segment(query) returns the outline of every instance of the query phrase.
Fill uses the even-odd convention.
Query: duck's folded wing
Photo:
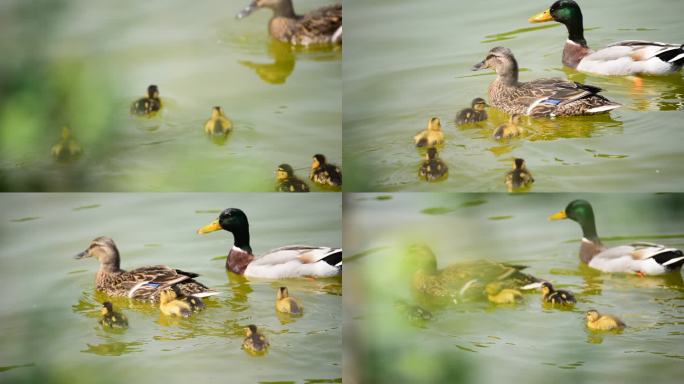
[[[299,34],[312,35],[334,35],[342,25],[342,5],[332,5],[317,9],[304,15],[304,16],[297,25],[300,29]]]
[[[662,245],[651,243],[635,243],[631,245],[634,249],[631,254],[634,259],[639,260],[654,259],[659,264],[665,266],[684,260],[684,256],[681,250],[674,248],[670,248]]]
[[[337,248],[308,246],[298,246],[288,246],[275,249],[258,258],[249,264],[245,272],[245,276],[263,278],[289,278],[310,276],[315,277],[330,277],[338,275],[341,271],[342,257],[342,250]]]
[[[253,261],[252,264],[259,265],[274,265],[287,263],[293,261],[297,261],[304,264],[308,264],[321,261],[325,261],[334,266],[341,262],[342,250],[338,248],[298,245],[294,245],[276,248],[270,251]]]

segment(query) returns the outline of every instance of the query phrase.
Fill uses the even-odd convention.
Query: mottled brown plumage
[[[534,178],[530,172],[526,167],[524,159],[516,158],[513,163],[513,169],[506,174],[505,183],[507,186],[509,192],[528,187],[534,182]]]
[[[134,102],[131,106],[130,110],[132,114],[142,116],[152,116],[161,109],[162,105],[161,100],[159,96],[159,91],[157,85],[149,85],[147,92],[147,96],[139,99]]]
[[[314,155],[310,172],[309,177],[314,183],[324,186],[337,187],[342,186],[342,178],[341,169],[336,165],[328,163],[325,156],[321,154]]]
[[[289,164],[280,164],[276,171],[276,180],[277,182],[276,191],[281,192],[309,192],[310,190],[307,184],[303,181],[298,178],[294,175],[294,171]]]
[[[427,181],[438,181],[443,179],[447,177],[448,173],[448,168],[446,164],[439,158],[436,148],[432,147],[428,148],[425,159],[422,163],[419,169],[419,177]]]

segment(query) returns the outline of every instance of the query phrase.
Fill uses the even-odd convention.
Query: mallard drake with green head
[[[526,285],[534,285],[540,280],[521,271],[527,267],[486,260],[469,261],[456,263],[440,269],[437,268],[436,256],[428,246],[423,244],[414,244],[407,249],[407,257],[414,269],[412,279],[412,290],[418,301],[438,305],[457,304],[465,301],[483,299],[487,297],[486,286],[492,283],[499,283],[497,289],[527,289]]]
[[[206,134],[213,135],[224,136],[228,134],[232,131],[232,123],[225,115],[221,107],[219,106],[214,106],[212,110],[211,116],[205,124],[204,129]]]
[[[276,173],[276,191],[281,192],[310,192],[308,185],[303,181],[295,176],[293,168],[288,164],[282,164],[277,167]]]
[[[303,312],[303,308],[297,299],[289,295],[288,287],[280,287],[277,292],[276,303],[276,310],[283,313],[287,313],[297,315],[301,315]]]
[[[541,283],[542,296],[542,300],[544,303],[564,305],[574,305],[576,302],[574,295],[570,292],[566,290],[556,290],[550,282],[546,281]]]
[[[251,324],[245,328],[245,337],[242,344],[242,348],[247,352],[253,355],[261,355],[267,352],[268,347],[270,345],[265,336],[255,325]]]
[[[159,91],[157,85],[150,85],[147,90],[147,96],[139,99],[134,102],[131,106],[131,113],[135,115],[144,116],[151,116],[160,110],[162,106],[161,100],[159,96]]]
[[[229,208],[222,211],[217,220],[197,230],[199,235],[221,230],[225,230],[233,234],[234,242],[228,254],[226,262],[226,270],[252,278],[282,279],[287,278],[312,277],[332,277],[340,275],[342,267],[342,249],[338,248],[300,245],[286,246],[274,249],[259,257],[254,256],[250,243],[249,223],[246,215],[242,210],[235,208]]]
[[[102,306],[101,311],[102,316],[100,320],[100,324],[107,327],[114,328],[128,328],[128,320],[126,316],[114,310],[112,303],[108,301],[104,301]]]
[[[550,216],[550,220],[570,219],[578,223],[582,229],[583,235],[579,255],[582,262],[595,269],[605,272],[618,272],[635,273],[643,275],[659,275],[680,269],[684,263],[684,255],[681,250],[651,243],[636,243],[608,248],[603,245],[597,233],[596,228],[593,209],[590,203],[584,200],[574,200],[568,204],[565,209]]]
[[[592,51],[588,46],[584,37],[583,18],[579,5],[574,0],[560,0],[553,3],[550,8],[530,18],[529,21],[534,23],[551,21],[555,21],[565,25],[569,35],[563,50],[562,61],[565,66],[585,72],[603,75],[636,75],[640,74],[657,75],[666,75],[680,70],[684,64],[684,44],[674,44],[637,40],[628,40],[617,42],[597,51]]]
[[[321,154],[315,154],[313,157],[309,178],[315,183],[324,186],[338,187],[342,186],[342,178],[341,169],[336,165],[328,163],[325,156]]]
[[[255,11],[262,8],[272,9],[273,15],[269,22],[269,33],[275,39],[295,45],[342,44],[342,4],[326,6],[311,11],[303,15],[296,14],[291,0],[252,0],[249,5],[235,16],[239,19],[246,17]]]
[[[414,136],[414,140],[416,147],[431,147],[445,143],[444,142],[444,135],[441,129],[441,123],[440,118],[434,117],[429,120],[428,124],[427,129],[422,131],[418,133]]]
[[[426,156],[419,169],[419,177],[427,181],[437,181],[445,179],[448,175],[448,166],[439,158],[437,150],[435,147],[429,147],[427,151]]]
[[[98,237],[92,241],[86,250],[74,257],[78,259],[89,257],[96,257],[100,263],[100,267],[97,272],[95,282],[96,289],[105,293],[110,296],[122,296],[144,301],[157,302],[163,289],[176,285],[184,295],[193,295],[199,297],[205,297],[220,294],[193,279],[199,274],[171,268],[165,265],[147,266],[128,271],[122,270],[120,266],[120,258],[118,249],[112,239],[108,237]]]
[[[599,331],[623,330],[627,325],[621,320],[615,316],[607,314],[602,316],[597,310],[591,309],[586,313],[587,327],[592,330]]]
[[[496,71],[497,75],[496,79],[490,84],[488,93],[491,105],[501,109],[510,114],[517,114],[542,117],[589,115],[607,112],[622,106],[598,94],[601,90],[600,88],[558,78],[545,78],[524,82],[518,81],[518,64],[513,54],[508,48],[496,47],[491,49],[485,59],[473,67],[473,71],[490,68]]]
[[[513,169],[507,173],[505,179],[505,183],[509,192],[513,192],[531,186],[534,181],[534,179],[531,173],[527,168],[524,159],[519,158],[515,158],[513,162]]]
[[[65,126],[62,128],[61,133],[60,141],[51,148],[51,154],[58,162],[66,162],[77,159],[82,153],[82,147],[74,138],[69,128]]]
[[[493,138],[499,140],[504,139],[508,139],[519,136],[524,132],[523,128],[519,126],[520,120],[520,114],[512,114],[510,117],[508,122],[500,125],[497,127],[493,134]]]
[[[483,121],[487,119],[488,117],[486,110],[487,105],[484,99],[478,97],[472,100],[470,108],[466,108],[460,111],[457,115],[455,121],[459,125],[466,124],[470,123]]]

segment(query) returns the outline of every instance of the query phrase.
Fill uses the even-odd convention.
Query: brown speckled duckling
[[[209,120],[206,122],[204,127],[205,133],[212,135],[226,135],[231,132],[232,128],[232,123],[225,115],[221,107],[216,105],[212,110],[212,114]]]
[[[460,111],[457,115],[455,120],[458,125],[466,124],[470,123],[483,121],[489,118],[485,109],[488,105],[486,103],[484,99],[478,97],[472,100],[470,108],[466,108]]]
[[[524,132],[523,128],[518,125],[520,121],[520,114],[512,114],[510,117],[508,122],[500,125],[497,127],[493,134],[494,139],[500,140],[501,139],[506,139],[519,136]]]
[[[309,178],[315,183],[324,186],[338,187],[342,185],[342,178],[341,169],[336,165],[327,163],[326,157],[320,153],[313,156],[313,159]]]
[[[296,298],[290,296],[287,287],[280,287],[277,292],[276,307],[277,311],[290,314],[301,315],[303,312],[303,308]]]
[[[513,163],[513,170],[507,172],[505,182],[507,186],[509,192],[511,192],[530,186],[534,181],[532,174],[527,170],[524,159],[516,158]]]
[[[143,116],[150,116],[161,109],[162,105],[161,100],[159,96],[159,91],[157,85],[150,85],[147,90],[147,97],[140,98],[132,104],[131,109],[131,113],[136,115]]]
[[[105,301],[102,305],[101,311],[102,317],[99,323],[106,327],[116,328],[128,328],[128,321],[126,316],[120,313],[115,311],[111,302]]]
[[[250,324],[245,329],[245,334],[246,336],[242,344],[242,348],[247,352],[253,355],[260,355],[265,354],[270,344],[262,333],[257,329],[256,325]]]
[[[432,147],[427,150],[425,161],[424,159],[419,170],[419,174],[420,178],[429,181],[437,181],[442,179],[448,176],[448,168],[446,164],[439,158],[436,148]]]
[[[311,11],[303,15],[296,14],[291,0],[252,0],[249,5],[235,16],[239,19],[246,17],[260,8],[268,8],[273,11],[273,15],[269,22],[269,33],[275,39],[295,45],[340,44],[342,40],[342,4],[326,6]]]
[[[601,331],[620,330],[626,327],[625,323],[618,318],[612,315],[602,315],[597,311],[591,308],[586,314],[587,323],[587,327],[592,330]]]
[[[62,128],[60,141],[51,148],[51,154],[58,162],[66,162],[78,159],[82,153],[81,145],[74,139],[69,128],[66,126]]]
[[[283,192],[309,192],[310,190],[307,184],[303,181],[298,178],[294,175],[294,171],[289,164],[282,164],[278,166],[276,173],[276,180],[277,182],[276,191]]]
[[[416,147],[432,147],[444,143],[444,135],[441,129],[441,123],[440,118],[434,117],[429,120],[427,129],[418,133],[414,137]]]
[[[542,295],[543,293],[542,301],[545,303],[555,304],[566,305],[570,306],[575,304],[576,300],[572,293],[566,290],[555,290],[551,283],[544,281],[541,285]]]

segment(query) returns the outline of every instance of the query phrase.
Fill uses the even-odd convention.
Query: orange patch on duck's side
[[[311,252],[307,252],[298,256],[298,258],[302,263],[307,264],[316,262]]]

